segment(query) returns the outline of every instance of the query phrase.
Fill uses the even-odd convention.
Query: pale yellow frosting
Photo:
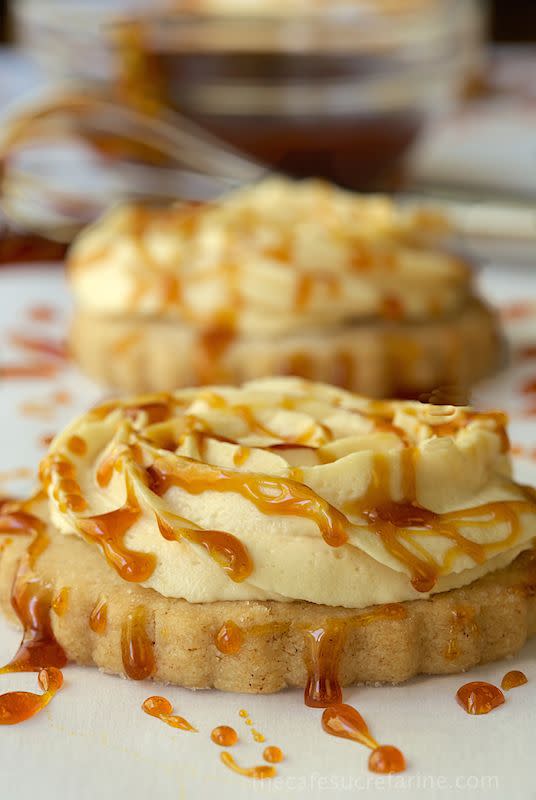
[[[199,602],[242,599],[300,600],[359,608],[374,604],[409,600],[464,585],[513,560],[519,552],[530,547],[536,526],[536,511],[530,491],[512,482],[502,414],[478,414],[466,408],[428,405],[415,402],[376,402],[325,385],[289,378],[259,380],[239,388],[214,387],[112,402],[79,418],[55,439],[42,466],[53,524],[64,534],[82,535],[101,549],[119,572],[123,569],[111,542],[94,536],[90,518],[125,506],[130,509],[123,542],[128,552],[151,556],[154,564],[140,582],[164,595]],[[227,557],[194,540],[205,531],[223,531],[249,556],[249,571],[233,574]],[[416,564],[437,577],[425,591],[417,591]],[[384,525],[402,510],[407,522]],[[420,516],[433,520],[427,528]]]
[[[469,270],[455,258],[439,250],[433,242],[444,223],[431,212],[403,211],[385,197],[361,197],[318,181],[295,182],[274,177],[209,205],[151,209],[124,207],[111,212],[81,235],[73,247],[69,258],[71,285],[79,307],[101,314],[156,316],[198,326],[222,325],[249,334],[280,333],[377,317],[427,319],[456,311],[465,303],[470,286]]]

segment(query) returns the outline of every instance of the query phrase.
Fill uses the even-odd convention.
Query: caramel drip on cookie
[[[141,582],[147,580],[155,569],[156,560],[154,555],[130,550],[124,544],[124,538],[130,529],[140,517],[142,513],[133,488],[131,480],[127,474],[126,486],[127,490],[127,497],[124,505],[118,509],[107,513],[78,520],[77,524],[79,529],[87,539],[97,544],[102,550],[107,560],[124,580],[132,582]]]
[[[127,676],[133,680],[144,680],[153,674],[155,667],[154,646],[148,635],[146,626],[147,618],[146,609],[142,606],[138,606],[128,614],[121,631],[121,647],[123,667]]]
[[[322,627],[306,632],[310,647],[308,677],[304,695],[304,703],[311,707],[325,707],[342,701],[342,690],[339,682],[338,673],[339,662],[344,643],[345,633],[344,626],[335,621]]]
[[[235,466],[239,467],[243,465],[248,459],[251,453],[251,449],[247,447],[242,446],[238,446],[233,456],[233,462]]]
[[[8,509],[11,504],[3,503],[0,506],[0,534],[19,535],[34,535],[40,532],[44,529],[44,524],[39,519],[29,512],[20,509],[16,503],[14,503],[14,510],[10,511]]]
[[[357,380],[357,366],[356,359],[352,353],[348,350],[338,350],[334,355],[331,366],[331,384],[347,390],[351,390],[356,388]]]
[[[23,628],[23,639],[17,652],[8,664],[0,669],[0,674],[18,672],[33,672],[45,667],[63,668],[67,662],[65,652],[56,640],[52,628],[51,618],[52,592],[48,586],[44,585],[36,578],[27,576],[27,566],[23,563],[19,569],[13,585],[11,600],[12,606]]]
[[[237,336],[236,323],[236,315],[233,311],[226,314],[220,314],[213,324],[203,329],[198,336],[196,343],[196,371],[197,385],[207,385],[227,381],[227,376],[222,366],[222,360],[231,347]]]
[[[239,653],[244,641],[244,635],[242,629],[235,623],[231,620],[227,620],[221,627],[215,637],[215,643],[218,650],[225,655],[233,655]]]
[[[231,492],[239,494],[251,502],[263,513],[269,515],[297,516],[308,519],[316,524],[327,544],[338,548],[347,541],[346,527],[347,521],[343,514],[305,485],[289,479],[251,473],[241,473],[198,463],[182,457],[173,463],[159,458],[149,469],[149,487],[157,496],[162,496],[173,486],[177,486],[191,494],[200,494],[206,491]]]
[[[69,438],[67,445],[68,449],[74,454],[78,456],[84,456],[87,451],[87,442],[81,437],[77,435],[74,435]]]
[[[272,430],[258,419],[254,412],[247,404],[231,402],[221,394],[208,390],[201,393],[200,397],[211,409],[216,409],[241,419],[245,426],[248,434],[260,434],[278,440],[283,444],[307,445],[310,431],[297,436],[292,435],[284,436]],[[215,434],[206,421],[190,414],[187,418],[188,426],[185,432],[190,433],[194,430],[217,440],[237,443],[234,439]],[[329,430],[320,423],[316,423],[314,429],[320,428],[327,442],[332,438]],[[296,407],[296,400],[289,397],[282,406],[293,411]]]
[[[0,669],[0,674],[7,673],[37,671],[46,667],[62,668],[68,662],[65,653],[57,641],[52,630],[51,613],[53,601],[53,588],[39,579],[33,572],[36,562],[48,546],[49,540],[44,522],[26,510],[24,504],[1,503],[0,508],[0,532],[7,530],[11,534],[33,536],[17,570],[11,592],[11,604],[23,630],[22,641],[17,652],[10,662]]]
[[[314,628],[306,629],[306,646],[305,657],[308,673],[308,677],[304,694],[304,703],[311,707],[324,707],[342,701],[342,691],[339,680],[339,664],[348,635],[352,629],[363,627],[382,619],[393,620],[404,620],[408,615],[403,605],[395,603],[382,605],[355,616],[329,619]]]
[[[508,452],[510,448],[510,443],[506,428],[508,420],[505,413],[497,411],[482,412],[466,411],[464,410],[459,413],[454,420],[441,424],[432,426],[433,433],[439,436],[453,436],[468,425],[475,419],[484,420],[489,420],[493,425],[492,431],[498,435],[501,443],[501,452]]]
[[[68,609],[69,603],[70,591],[70,587],[63,587],[55,596],[52,602],[52,610],[55,612],[57,616],[61,617],[65,615]]]
[[[75,465],[65,456],[55,454],[44,458],[39,467],[39,475],[44,492],[48,491],[54,478],[58,482],[54,490],[53,497],[58,503],[60,510],[64,513],[68,510],[75,512],[81,512],[87,509],[87,502],[83,496],[81,488],[77,481],[77,473]]]
[[[295,352],[288,356],[285,360],[282,367],[278,372],[283,375],[294,376],[311,380],[315,378],[315,361],[313,357],[304,352]]]
[[[100,599],[92,610],[89,619],[89,626],[91,630],[99,635],[103,635],[106,631],[108,619],[108,604],[104,599]]]
[[[473,607],[465,604],[461,604],[451,610],[451,621],[449,633],[449,640],[445,652],[445,658],[448,660],[456,660],[460,654],[460,647],[459,642],[465,638],[466,636],[472,638],[478,634],[478,626],[475,620],[477,610]]]
[[[196,529],[180,526],[174,526],[164,521],[161,517],[157,516],[157,521],[160,532],[167,541],[178,541],[183,538],[204,548],[213,560],[217,562],[233,581],[242,582],[250,575],[253,569],[253,563],[246,547],[237,537],[224,531]]]
[[[411,571],[411,583],[417,591],[426,593],[432,590],[442,572],[447,572],[456,555],[464,554],[477,564],[481,564],[497,550],[513,545],[518,538],[520,527],[518,512],[534,507],[530,501],[497,501],[458,511],[439,514],[419,506],[416,500],[416,460],[418,453],[417,448],[405,448],[401,453],[400,465],[402,470],[401,487],[403,498],[398,503],[389,499],[391,478],[388,459],[383,453],[374,453],[370,484],[366,494],[347,508],[347,512],[365,518],[369,529],[380,537],[386,550]],[[476,527],[502,523],[507,525],[507,534],[499,543],[479,544],[469,539],[460,532],[459,527]],[[416,536],[432,533],[450,540],[451,545],[441,564],[436,562],[429,553],[419,547]]]

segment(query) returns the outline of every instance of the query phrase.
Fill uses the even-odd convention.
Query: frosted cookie
[[[535,607],[536,566],[532,548],[536,511],[533,491],[512,481],[504,415],[457,407],[369,400],[328,386],[292,379],[271,379],[236,387],[215,387],[113,401],[86,413],[55,438],[40,468],[41,493],[29,503],[4,503],[0,510],[0,604],[10,617],[24,623],[27,641],[61,649],[67,658],[137,679],[149,677],[196,688],[212,686],[231,691],[270,692],[289,686],[305,686],[309,705],[329,704],[340,695],[340,685],[376,681],[399,682],[419,673],[453,672],[516,652],[536,627]]]
[[[442,221],[430,212],[401,210],[383,197],[359,197],[314,180],[298,183],[274,178],[208,205],[154,209],[129,207],[114,210],[81,235],[69,254],[69,274],[76,305],[71,340],[72,351],[83,369],[100,382],[128,391],[168,391],[181,386],[241,382],[273,374],[292,375],[335,384],[373,396],[417,396],[440,385],[470,385],[497,367],[501,351],[496,318],[473,294],[470,268],[438,247],[438,237],[444,232]]]

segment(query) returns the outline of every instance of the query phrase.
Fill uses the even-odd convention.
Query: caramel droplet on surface
[[[390,745],[382,745],[374,749],[369,758],[368,765],[370,771],[380,774],[390,774],[403,772],[406,768],[406,764],[404,756],[398,748]]]
[[[13,659],[5,666],[0,669],[0,673],[26,672],[37,671],[44,667],[61,669],[66,665],[67,659],[64,650],[56,640],[52,629],[51,616],[51,606],[52,602],[51,591],[48,587],[41,585],[35,578],[29,579],[26,574],[31,558],[29,551],[26,563],[21,564],[13,585],[11,596],[11,603],[23,629],[23,637],[20,647]]]
[[[463,685],[458,691],[456,696],[459,704],[468,714],[475,715],[486,714],[499,706],[505,702],[504,695],[500,689],[492,684],[486,682],[476,681]]]
[[[353,707],[347,704],[339,703],[325,709],[322,716],[322,726],[325,732],[331,735],[352,740],[364,745],[374,750],[378,747],[378,744],[369,732],[367,724],[359,712]]]
[[[266,741],[265,737],[262,733],[255,729],[252,729],[251,732],[253,738],[255,742],[260,743],[262,743]]]
[[[151,676],[155,667],[153,644],[147,633],[146,626],[146,612],[144,606],[139,606],[134,611],[129,613],[123,625],[121,638],[122,660],[126,675],[133,680],[142,680]]]
[[[276,769],[272,766],[261,765],[245,768],[238,765],[231,754],[227,752],[221,752],[220,757],[223,764],[236,773],[254,779],[266,779],[275,777],[277,773]]]
[[[249,713],[247,710],[243,709],[242,708],[239,712],[239,716],[243,718],[245,718],[249,717]]]
[[[151,696],[145,700],[142,706],[143,711],[149,715],[159,719],[166,724],[174,728],[197,733],[197,729],[188,722],[185,718],[173,714],[173,707],[169,700],[160,696]]]
[[[238,740],[238,734],[232,727],[226,726],[217,726],[211,733],[211,739],[216,744],[223,747],[230,747],[235,745]]]
[[[279,747],[275,746],[269,746],[264,749],[263,753],[263,757],[266,762],[271,763],[278,763],[284,760],[284,755],[282,751]]]
[[[63,676],[60,670],[51,667],[40,670],[38,677],[38,684],[45,694],[39,695],[29,692],[17,691],[0,695],[0,725],[11,725],[18,724],[34,716],[46,707],[63,685]]]
[[[218,632],[215,640],[217,649],[224,654],[231,655],[238,653],[242,646],[244,639],[243,633],[240,627],[231,620],[227,620],[222,626]]]
[[[68,610],[70,590],[68,587],[63,587],[58,593],[52,602],[52,608],[57,616],[61,617],[65,615],[66,611]]]
[[[95,633],[102,635],[105,633],[107,627],[108,611],[108,607],[107,603],[103,598],[97,602],[90,615],[89,620],[90,629]]]
[[[526,676],[523,672],[517,670],[513,670],[506,673],[503,678],[501,682],[501,688],[506,691],[520,686],[525,684],[529,681]]]

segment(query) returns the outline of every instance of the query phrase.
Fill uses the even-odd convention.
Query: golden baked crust
[[[265,693],[306,685],[313,637],[307,633],[326,628],[329,637],[340,636],[342,651],[337,669],[341,685],[382,682],[398,683],[418,674],[438,674],[459,672],[480,664],[515,654],[536,630],[536,561],[532,550],[519,556],[510,566],[490,574],[467,587],[440,594],[430,599],[358,610],[328,607],[307,602],[238,601],[191,604],[183,600],[164,598],[155,591],[125,582],[110,568],[93,547],[78,538],[61,536],[49,530],[50,542],[25,579],[34,578],[51,588],[53,598],[66,589],[61,616],[51,610],[53,632],[71,660],[81,664],[94,664],[108,673],[125,674],[122,652],[127,616],[139,608],[144,609],[146,633],[155,657],[151,678],[191,688],[216,688],[227,691]],[[0,608],[11,621],[17,621],[10,603],[10,594],[17,568],[30,540],[28,535],[0,535]],[[217,634],[229,619],[239,626],[244,641],[236,654],[223,654],[216,645]],[[107,604],[107,625],[101,633],[93,631],[89,624],[90,614],[102,600]]]
[[[193,327],[159,317],[140,318],[134,315],[101,315],[79,308],[75,313],[70,338],[71,351],[83,370],[98,382],[125,391],[168,391],[183,386],[216,383],[236,384],[267,375],[291,375],[333,384],[374,397],[415,397],[445,385],[470,386],[500,367],[503,352],[496,315],[483,303],[473,297],[460,311],[449,317],[416,322],[363,321],[270,337],[240,336],[228,339],[201,335]]]

